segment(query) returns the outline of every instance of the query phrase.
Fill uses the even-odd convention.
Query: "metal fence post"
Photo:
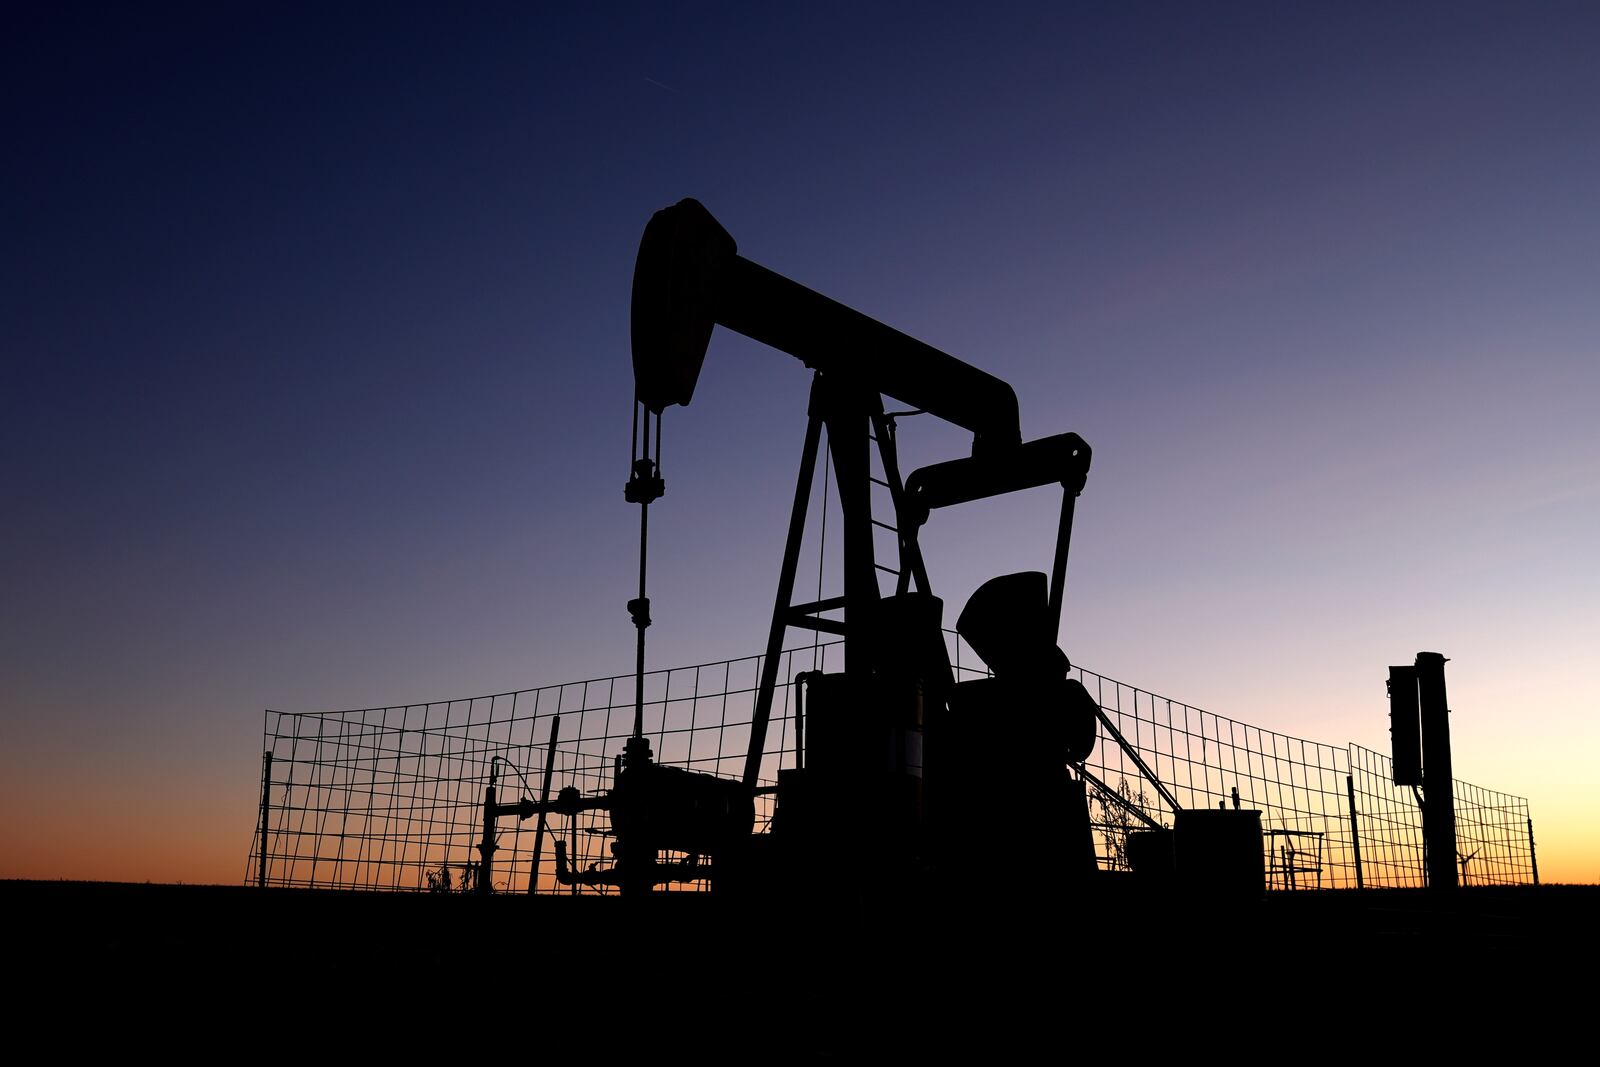
[[[262,783],[260,837],[258,859],[257,885],[260,889],[265,887],[267,878],[268,839],[271,773],[273,758],[271,750],[264,751]]]
[[[1532,820],[1530,816],[1527,821],[1529,846],[1530,850],[1530,859],[1532,866],[1532,875],[1534,887],[1540,884],[1539,879]]]
[[[1347,775],[1347,788],[1351,842],[1355,867],[1356,885],[1358,889],[1364,888],[1363,874],[1358,827],[1356,799],[1353,783],[1353,775]]]

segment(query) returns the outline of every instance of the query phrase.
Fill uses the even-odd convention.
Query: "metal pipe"
[[[1424,833],[1427,843],[1427,861],[1430,889],[1454,889],[1458,883],[1452,761],[1444,667],[1447,658],[1436,652],[1418,652],[1416,666],[1422,729],[1423,778],[1428,802],[1424,814]]]
[[[482,818],[482,836],[478,848],[480,860],[475,891],[482,896],[492,892],[492,855],[496,848],[494,837],[496,814],[496,778],[497,767],[492,759],[490,765],[489,783],[486,787]]]
[[[531,895],[536,892],[545,831],[546,833],[549,795],[554,767],[554,759],[558,737],[560,714],[553,715],[545,760],[541,794],[532,860],[532,869],[530,873],[527,893]]]
[[[264,751],[261,802],[260,845],[258,860],[257,888],[265,888],[267,880],[269,814],[271,777],[273,757],[271,750]],[[1531,819],[1530,821],[1530,843],[1531,841]]]
[[[1181,811],[1182,807],[1145,762],[1138,752],[1125,738],[1111,721],[1104,709],[1096,705],[1095,712],[1100,722],[1145,778],[1167,803],[1174,813]]]
[[[794,677],[795,757],[796,769],[804,769],[804,690],[813,672],[802,672]],[[1531,819],[1530,821],[1530,842],[1531,840]]]

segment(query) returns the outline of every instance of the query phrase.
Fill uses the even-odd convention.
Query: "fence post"
[[[271,773],[273,758],[271,750],[264,751],[261,802],[261,815],[257,881],[258,888],[265,888],[267,876],[269,814]]]
[[[1353,775],[1347,775],[1347,788],[1351,841],[1355,868],[1356,882],[1356,887],[1360,889],[1364,888],[1363,873],[1359,840],[1356,799],[1353,783]]]
[[[1530,850],[1530,858],[1532,866],[1532,874],[1534,887],[1540,884],[1539,879],[1532,820],[1530,816],[1527,821],[1529,846]]]

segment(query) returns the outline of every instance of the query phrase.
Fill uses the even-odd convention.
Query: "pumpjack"
[[[1044,892],[1089,877],[1095,865],[1083,779],[1072,771],[1096,744],[1096,706],[1057,645],[1075,504],[1090,469],[1091,447],[1074,432],[1023,442],[1016,392],[1002,380],[740,256],[734,239],[700,202],[687,198],[654,214],[642,237],[633,278],[631,328],[636,397],[631,467],[624,497],[640,506],[639,596],[627,604],[636,629],[636,702],[632,736],[616,759],[614,787],[588,799],[571,790],[533,807],[540,813],[608,809],[615,861],[608,867],[573,870],[557,843],[557,876],[561,883],[616,886],[626,898],[675,880],[709,880],[714,893],[758,893],[839,866],[884,889],[955,876],[971,868],[974,848],[1025,871],[1028,884]],[[643,730],[645,631],[651,622],[646,586],[649,505],[663,495],[659,427],[666,407],[690,404],[714,328],[719,325],[792,355],[814,371],[801,460],[741,780],[657,764]],[[979,587],[959,615],[955,629],[990,668],[985,678],[956,680],[942,633],[943,603],[932,591],[917,536],[937,510],[1052,484],[1063,492],[1052,569],[999,576]],[[804,716],[794,767],[779,771],[776,785],[760,780],[783,645],[791,627],[842,637],[843,670],[802,674]],[[842,596],[796,603],[795,579],[824,431],[842,517]],[[972,433],[971,455],[917,469],[902,480],[896,450],[897,413],[885,410],[885,396]],[[760,791],[777,793],[769,831],[754,834],[754,798]],[[893,564],[874,557],[874,529],[893,531],[896,548]],[[888,490],[893,524],[873,518],[873,483]],[[1003,782],[978,770],[1004,766]],[[892,592],[880,590],[880,574],[893,576]],[[884,479],[871,473],[875,445]],[[688,857],[664,862],[664,851]]]

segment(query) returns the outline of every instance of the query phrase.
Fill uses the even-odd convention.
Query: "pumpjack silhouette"
[[[1070,672],[1070,660],[1058,645],[1076,500],[1085,486],[1093,451],[1075,432],[1022,441],[1016,391],[1002,380],[740,256],[734,240],[702,204],[689,198],[654,214],[642,237],[633,278],[631,324],[635,389],[632,458],[624,499],[640,506],[639,594],[626,605],[636,629],[636,693],[632,734],[615,760],[612,788],[587,797],[568,787],[552,800],[547,779],[542,799],[502,805],[486,795],[480,886],[490,885],[495,818],[539,814],[532,869],[538,871],[547,815],[606,811],[614,861],[577,871],[556,841],[556,879],[563,885],[605,886],[636,899],[672,882],[708,882],[713,893],[753,899],[820,881],[863,897],[887,898],[963,880],[972,893],[975,873],[1003,871],[1006,899],[1055,900],[1097,872],[1083,767],[1102,728],[1146,775],[1198,842],[1239,840],[1238,857],[1250,851],[1233,826],[1252,831],[1259,852],[1259,812],[1184,813]],[[798,475],[741,779],[658,764],[644,731],[645,634],[652,621],[647,586],[649,506],[664,495],[660,429],[666,407],[689,404],[718,325],[800,359],[813,373]],[[943,509],[1052,485],[1062,493],[1050,569],[1000,575],[980,586],[957,616],[956,630],[988,667],[985,677],[957,680],[944,642],[944,603],[935,595],[919,545],[919,532]],[[824,434],[842,521],[842,596],[796,602],[795,579]],[[806,672],[794,678],[795,765],[762,778],[783,645],[791,627],[842,637],[843,670]],[[939,419],[972,433],[970,454],[901,474],[897,453],[898,420],[912,414]],[[755,834],[756,797],[775,794],[771,825]],[[1156,870],[1173,866],[1171,837],[1138,851],[1157,855]],[[893,534],[893,557],[877,558],[874,531]],[[873,513],[874,488],[888,496],[888,514]],[[1261,883],[1259,854],[1243,880]],[[552,722],[550,751],[558,744],[559,717]],[[910,408],[888,411],[885,397]]]
[[[733,238],[699,202],[686,199],[655,214],[642,236],[633,283],[634,453],[625,497],[641,507],[640,593],[628,606],[637,630],[637,668],[642,678],[650,604],[646,590],[649,505],[663,494],[659,433],[665,407],[690,404],[715,326],[724,326],[798,358],[814,371],[800,467],[741,781],[657,764],[644,733],[641,687],[632,736],[617,761],[614,787],[602,797],[545,801],[550,809],[606,808],[615,838],[615,862],[607,868],[571,871],[557,846],[561,882],[611,885],[634,897],[672,880],[710,879],[714,893],[760,893],[764,884],[848,868],[854,881],[887,887],[956,874],[972,861],[972,846],[1027,862],[1032,884],[1048,887],[1090,875],[1095,866],[1083,781],[1069,769],[1095,746],[1096,708],[1057,643],[1075,502],[1085,483],[1092,451],[1076,433],[1022,441],[1016,392],[1003,381],[740,256]],[[957,630],[992,669],[992,677],[957,682],[942,633],[943,605],[932,589],[918,542],[919,531],[938,510],[1050,484],[1062,490],[1058,534],[1051,571],[1001,575],[978,589],[959,616]],[[792,626],[843,637],[843,671],[802,675],[797,766],[782,771],[775,786],[760,779],[783,642]],[[824,430],[842,517],[842,596],[796,603],[794,583]],[[896,451],[897,418],[884,397],[972,432],[972,454],[901,475]],[[757,791],[777,793],[770,833],[753,834]],[[895,535],[893,560],[875,556],[874,529]],[[888,494],[891,515],[873,515],[874,482]],[[1009,771],[1003,784],[972,771],[1004,761]],[[884,478],[873,476],[870,453],[875,446]],[[879,575],[893,578],[893,591],[881,592]],[[664,863],[666,850],[688,857]]]

